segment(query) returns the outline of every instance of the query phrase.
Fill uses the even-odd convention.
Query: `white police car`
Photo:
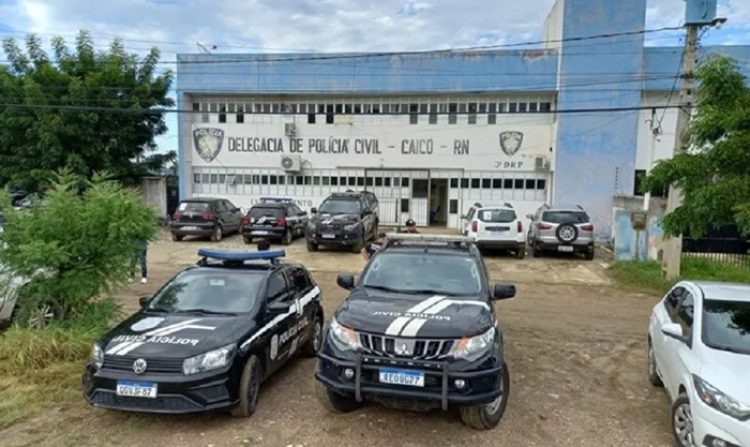
[[[154,296],[141,298],[142,309],[112,330],[93,346],[90,360],[83,374],[84,397],[94,406],[119,410],[164,413],[186,413],[231,409],[232,415],[247,417],[255,411],[260,383],[281,367],[298,352],[310,357],[315,356],[320,346],[324,315],[320,302],[320,290],[302,265],[280,263],[285,251],[241,252],[201,249],[198,253],[202,258],[198,265],[182,271],[164,285]]]

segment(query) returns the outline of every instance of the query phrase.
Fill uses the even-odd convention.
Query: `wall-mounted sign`
[[[508,156],[512,156],[518,152],[521,148],[523,140],[524,134],[518,131],[506,131],[499,134],[499,140],[500,146],[503,152]]]
[[[215,159],[219,154],[222,148],[224,137],[224,132],[222,129],[212,128],[197,128],[193,130],[193,137],[195,149],[199,156],[204,160],[209,163]]]

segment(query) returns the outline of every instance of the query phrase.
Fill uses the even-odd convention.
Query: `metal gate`
[[[366,189],[374,193],[379,200],[379,215],[380,223],[384,225],[404,225],[407,219],[413,219],[418,226],[427,226],[429,214],[429,170],[423,169],[403,169],[365,168]]]

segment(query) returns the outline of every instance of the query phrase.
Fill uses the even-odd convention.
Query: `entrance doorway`
[[[430,195],[429,218],[430,225],[441,226],[447,226],[448,220],[448,179],[430,178]]]

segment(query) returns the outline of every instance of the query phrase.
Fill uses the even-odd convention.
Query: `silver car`
[[[567,207],[551,207],[543,204],[534,214],[530,214],[526,217],[531,221],[527,237],[527,243],[534,257],[538,257],[545,252],[583,253],[587,259],[592,260],[595,254],[594,233],[594,227],[588,215],[581,206]]]

